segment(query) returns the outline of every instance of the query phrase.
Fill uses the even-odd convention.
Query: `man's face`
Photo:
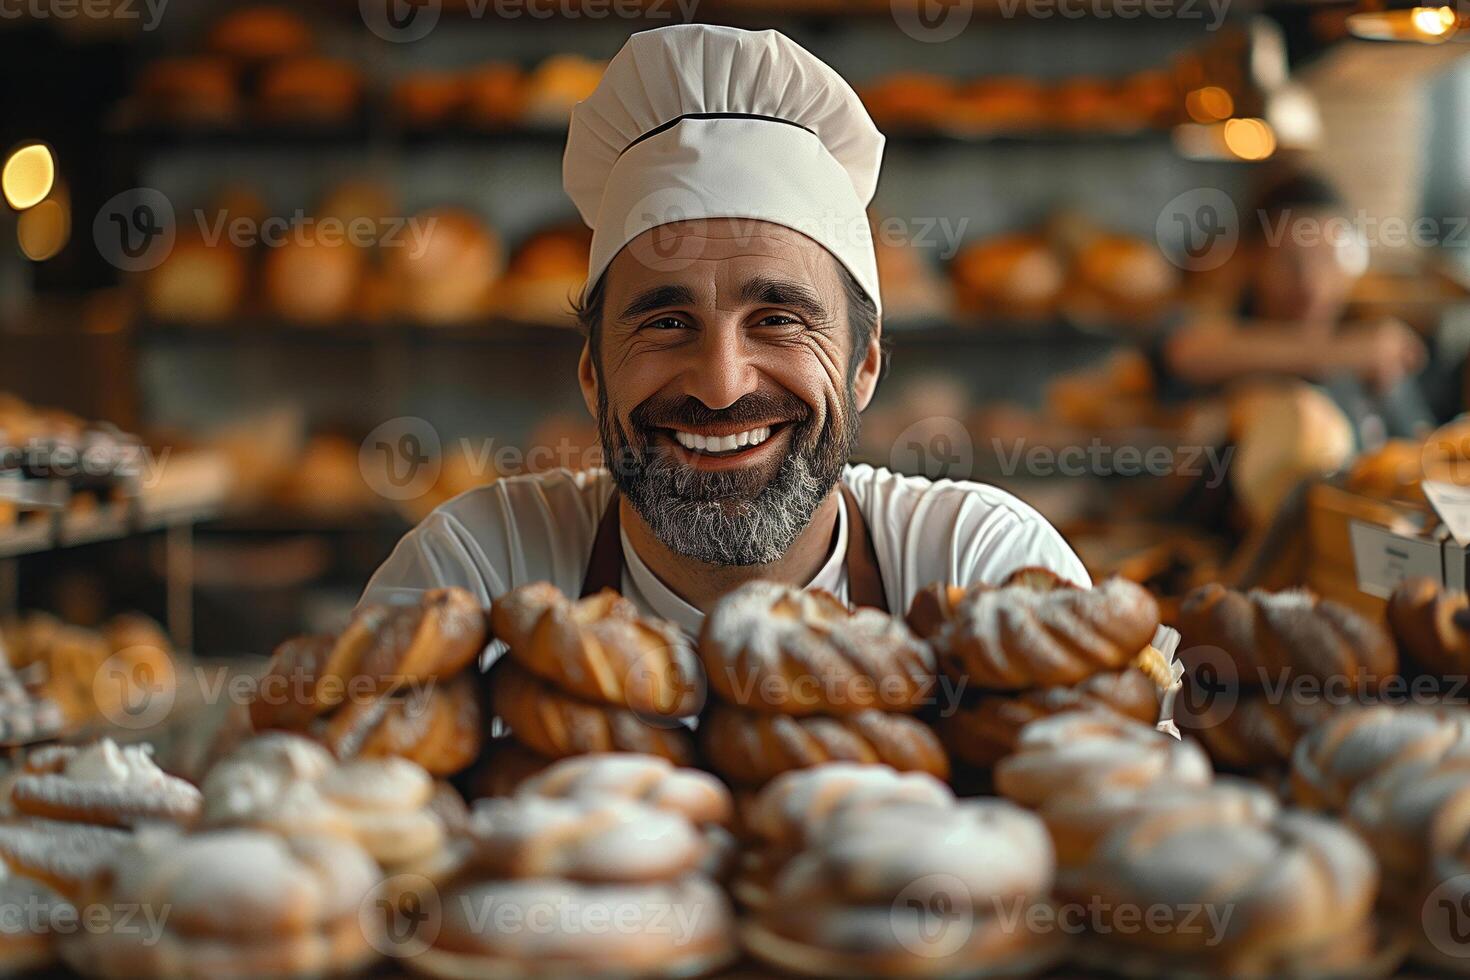
[[[676,552],[711,563],[742,565],[769,563],[785,553],[839,477],[857,433],[857,415],[871,397],[878,369],[876,333],[853,378],[848,378],[853,351],[847,298],[838,264],[824,249],[798,233],[776,225],[740,219],[708,219],[661,226],[636,238],[617,255],[607,270],[597,365],[584,355],[581,378],[587,402],[598,417],[604,449],[621,490],[662,541]]]

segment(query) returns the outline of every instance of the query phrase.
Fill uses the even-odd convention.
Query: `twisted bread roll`
[[[1152,971],[1169,976],[1186,967],[1192,972],[1233,976],[1284,976],[1325,965],[1329,972],[1344,965],[1335,959],[1342,950],[1356,956],[1363,951],[1358,939],[1373,932],[1369,918],[1378,887],[1377,869],[1367,847],[1347,828],[1313,815],[1285,812],[1270,821],[1196,823],[1171,813],[1145,819],[1110,836],[1093,859],[1079,874],[1078,890],[1101,912],[1109,941],[1165,955],[1151,962]],[[1175,917],[1165,927],[1136,928],[1138,909],[1170,909]],[[1184,918],[1189,909],[1214,911],[1212,918],[1201,914]]]
[[[1187,720],[1181,720],[1181,727],[1201,742],[1217,768],[1240,772],[1249,772],[1285,766],[1290,761],[1295,743],[1308,731],[1334,713],[1336,706],[1326,700],[1301,700],[1289,698],[1279,701],[1261,694],[1252,694],[1236,700],[1224,698],[1212,700],[1202,711],[1192,712]]]
[[[252,727],[258,732],[274,729],[302,729],[321,712],[327,710],[327,705],[317,699],[316,690],[324,668],[333,653],[337,638],[323,634],[313,634],[288,638],[276,647],[266,672],[257,684],[254,695],[248,707]]]
[[[463,673],[448,680],[434,681],[405,694],[386,695],[371,701],[351,703],[339,709],[326,722],[321,737],[339,759],[399,757],[413,761],[435,776],[449,776],[472,765],[480,750],[482,729],[479,701],[474,675]]]
[[[543,756],[555,758],[598,752],[623,751],[659,755],[681,765],[690,765],[694,757],[693,740],[686,729],[674,722],[667,728],[653,726],[627,709],[581,701],[563,693],[521,668],[516,661],[505,657],[493,667],[489,680],[492,710],[510,728],[516,739]]]
[[[674,624],[640,615],[635,604],[610,590],[574,602],[548,583],[536,583],[516,589],[494,601],[490,621],[495,635],[510,647],[511,654],[526,670],[585,700],[625,707],[641,712],[670,717],[696,714],[701,706],[703,690],[698,661],[689,642]]]
[[[1160,622],[1157,603],[1143,587],[1123,579],[1111,578],[1090,589],[1081,589],[1039,569],[1012,577],[1012,583],[999,588],[973,587],[956,599],[948,589],[941,595],[932,591],[911,609],[910,617],[931,632],[930,639],[946,671],[980,689],[1005,690],[1072,685],[1099,671],[1117,670],[1127,665],[1149,641]]]
[[[714,770],[735,784],[759,785],[784,772],[836,761],[885,764],[901,771],[924,771],[943,779],[949,776],[949,759],[930,726],[909,716],[873,710],[838,717],[767,715],[715,704],[701,720],[698,736],[705,756]]]
[[[754,799],[747,813],[747,829],[764,844],[787,849],[799,848],[821,825],[839,812],[880,807],[897,803],[914,803],[940,808],[955,805],[954,792],[944,783],[926,773],[901,773],[887,766],[835,762],[782,774],[770,782]]]
[[[819,590],[805,591],[759,580],[740,587],[720,601],[705,620],[698,645],[710,686],[722,700],[759,712],[791,715],[850,714],[871,709],[908,712],[917,709],[932,692],[935,680],[933,652],[900,622],[874,609],[849,610],[835,596]]]
[[[516,794],[557,798],[587,799],[616,796],[681,815],[697,826],[731,826],[734,816],[734,804],[729,790],[711,774],[695,769],[676,767],[665,758],[651,755],[621,754],[593,754],[558,761],[520,784]]]
[[[1213,776],[1209,761],[1196,742],[1176,740],[1151,728],[1110,712],[1072,712],[1037,720],[1021,731],[1016,753],[1002,760],[993,771],[998,793],[1029,807],[1038,807],[1060,793],[1079,791],[1094,792],[1113,787],[1140,787],[1159,782],[1174,782],[1195,786],[1207,785]]]
[[[1190,593],[1181,605],[1179,628],[1186,641],[1179,657],[1191,671],[1209,646],[1220,648],[1233,660],[1241,687],[1261,687],[1296,674],[1359,685],[1371,690],[1397,671],[1397,655],[1386,631],[1341,604],[1298,590],[1273,593],[1257,590],[1243,594],[1212,583]]]
[[[953,757],[987,769],[1015,750],[1021,729],[1029,723],[1043,717],[1078,710],[1108,710],[1151,726],[1159,717],[1159,688],[1140,669],[1128,669],[1098,673],[1073,686],[1040,688],[1015,695],[987,694],[940,718],[936,726],[943,744]]]
[[[1445,592],[1435,581],[1425,578],[1404,580],[1391,596],[1387,612],[1389,624],[1402,652],[1433,674],[1464,677],[1470,671],[1470,596],[1463,592]]]
[[[1470,797],[1470,756],[1414,763],[1390,769],[1356,787],[1349,800],[1347,822],[1367,842],[1377,858],[1383,875],[1385,895],[1407,900],[1424,880],[1435,854],[1432,845],[1432,828],[1441,811],[1467,806],[1459,798]]]
[[[1409,921],[1415,961],[1435,967],[1445,975],[1466,975],[1464,910],[1470,907],[1470,794],[1462,785],[1444,796],[1432,813],[1423,847],[1429,858],[1417,893],[1406,903],[1407,909],[1419,913]]]
[[[683,815],[619,798],[579,799],[519,795],[515,797],[477,801],[468,826],[473,851],[468,862],[476,872],[494,878],[565,878],[589,882],[645,882],[676,879],[694,870],[704,854],[704,840]]]
[[[1418,762],[1429,762],[1470,755],[1470,717],[1462,710],[1377,705],[1337,711],[1298,741],[1292,756],[1291,784],[1295,798],[1303,807],[1342,811],[1355,787],[1392,769]]]

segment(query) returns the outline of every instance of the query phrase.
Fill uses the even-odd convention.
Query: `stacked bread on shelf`
[[[938,700],[933,650],[898,620],[869,607],[851,610],[834,596],[819,590],[805,591],[768,582],[754,582],[737,589],[719,603],[706,618],[699,641],[699,652],[713,697],[700,721],[700,742],[710,767],[738,787],[756,788],[785,772],[832,761],[883,763],[900,770],[927,772],[946,779],[950,760],[929,726],[914,716],[919,709]]]
[[[673,624],[641,615],[633,603],[609,590],[579,599],[570,599],[549,583],[534,583],[515,589],[495,601],[491,613],[492,633],[510,651],[492,666],[488,682],[493,712],[508,728],[514,741],[543,760],[600,752],[635,752],[663,757],[680,765],[691,765],[695,758],[694,742],[687,723],[699,711],[704,694],[703,679],[691,644]]]

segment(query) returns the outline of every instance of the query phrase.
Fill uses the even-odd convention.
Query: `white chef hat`
[[[795,229],[825,247],[851,274],[882,312],[874,250],[865,210],[874,193],[885,142],[855,92],[835,71],[781,33],[702,25],[675,25],[633,35],[610,63],[596,91],[573,110],[563,166],[564,187],[593,233],[588,282],[595,282],[624,245],[650,229],[676,221],[703,218],[755,219]]]

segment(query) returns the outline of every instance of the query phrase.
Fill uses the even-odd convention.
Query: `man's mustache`
[[[811,416],[811,408],[795,395],[785,392],[756,391],[743,396],[726,408],[713,410],[692,396],[655,396],[643,402],[630,413],[630,424],[641,434],[660,428],[694,427],[720,425],[752,425],[776,421],[801,423]]]

